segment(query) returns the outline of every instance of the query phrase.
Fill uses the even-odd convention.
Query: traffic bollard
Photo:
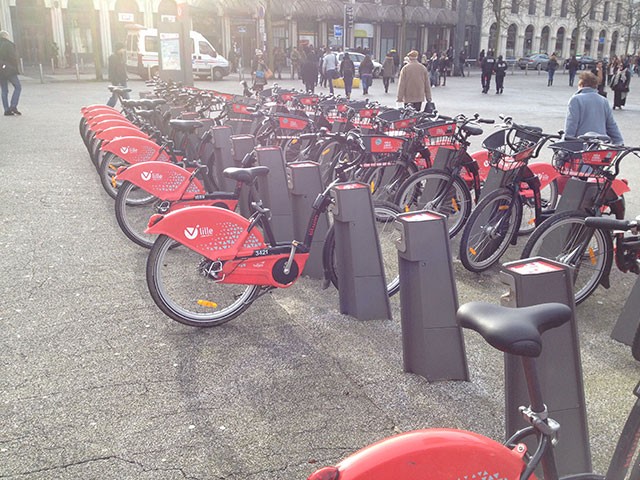
[[[289,164],[287,168],[287,176],[291,197],[295,240],[304,241],[309,225],[309,221],[312,211],[312,206],[317,196],[321,193],[323,189],[319,164],[315,162],[300,162]],[[314,234],[310,249],[310,255],[303,271],[304,275],[316,279],[324,279],[324,271],[322,259],[322,254],[325,236],[329,226],[327,213],[321,215],[317,223],[314,227]]]
[[[283,153],[280,147],[260,147],[256,149],[258,164],[269,168],[269,174],[258,179],[259,198],[263,201],[263,205],[271,210],[271,223],[276,242],[290,242],[294,239],[293,220],[292,210],[288,192],[284,158]]]
[[[335,201],[334,210],[334,220],[337,276],[339,281],[340,312],[362,320],[377,319],[392,319],[384,272],[381,249],[376,229],[373,205],[368,185],[360,183],[337,184],[331,191]]]
[[[623,310],[614,326],[611,334],[611,338],[620,342],[626,345],[632,345],[636,332],[640,326],[640,277],[639,275],[625,303]]]
[[[458,300],[446,221],[446,217],[436,213],[426,211],[401,214],[396,221],[395,226],[401,235],[397,241],[400,283],[400,297],[404,371],[424,376],[428,381],[447,380],[468,380],[468,371],[462,332],[456,321],[456,312],[458,308]]]
[[[570,306],[574,313],[570,321],[564,325],[543,334],[543,346],[542,353],[537,362],[542,392],[549,409],[549,416],[560,423],[562,438],[569,439],[555,446],[556,452],[555,456],[559,472],[562,476],[592,470],[580,352],[577,331],[571,267],[546,259],[537,257],[503,264],[501,278],[509,287],[509,293],[503,296],[503,304],[512,307],[524,307],[550,302],[558,302]],[[505,354],[505,378],[506,430],[508,436],[526,425],[517,407],[529,405],[529,398],[520,358],[516,356]]]

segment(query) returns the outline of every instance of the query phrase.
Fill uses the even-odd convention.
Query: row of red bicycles
[[[407,109],[389,109],[373,103],[331,98],[272,88],[256,99],[156,82],[150,99],[121,100],[121,110],[95,105],[83,109],[79,130],[107,193],[115,199],[115,212],[123,232],[135,243],[150,250],[146,268],[147,282],[153,300],[168,317],[191,326],[216,326],[235,318],[268,290],[290,287],[302,273],[320,217],[328,213],[332,204],[331,189],[340,182],[359,181],[367,184],[375,201],[374,213],[383,250],[395,253],[393,223],[398,213],[426,209],[446,215],[450,238],[460,233],[460,259],[466,268],[478,272],[492,267],[519,235],[530,234],[522,255],[541,255],[573,266],[577,302],[585,300],[600,283],[606,285],[614,257],[619,269],[637,273],[640,247],[637,221],[624,221],[624,195],[630,187],[619,177],[621,160],[640,149],[609,144],[607,139],[594,134],[573,140],[501,117],[495,131],[486,136],[479,151],[470,152],[472,138],[483,135],[482,125],[496,122],[479,116],[423,114]],[[448,429],[420,430],[385,439],[309,476],[310,480],[495,478],[534,479],[539,466],[547,480],[560,479],[553,454],[559,426],[547,413],[535,363],[542,350],[541,333],[563,325],[571,316],[570,308],[556,303],[517,309],[477,303],[464,305],[458,312],[458,324],[481,334],[495,349],[521,357],[532,405],[520,410],[528,426],[501,443],[471,432]],[[257,165],[255,150],[221,172],[212,139],[215,127],[225,126],[240,134],[254,134],[258,148],[280,146],[284,162],[316,161],[320,166],[324,188],[314,203],[304,238],[279,243],[270,220],[270,210],[261,200],[258,179],[269,174],[268,168]],[[640,399],[629,414],[606,476],[583,474],[565,478],[619,480],[640,478],[640,459],[635,455],[640,437]],[[399,285],[394,253],[384,256],[389,295],[398,291]],[[339,286],[329,232],[323,257],[327,278]],[[552,163],[533,162],[548,144],[552,153]],[[231,192],[219,189],[225,179],[236,185]],[[238,210],[243,197],[249,207],[242,215]],[[126,90],[115,88],[115,93],[124,97]],[[633,393],[640,398],[640,384]]]

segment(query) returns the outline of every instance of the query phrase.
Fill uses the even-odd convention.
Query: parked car
[[[517,64],[518,61],[517,61],[516,57],[512,56],[508,56],[504,57],[504,60],[507,64],[509,69],[513,68],[513,66]]]
[[[588,55],[576,55],[576,59],[581,64],[578,66],[578,70],[590,70],[596,68],[596,63],[600,61]],[[569,68],[569,58],[564,63],[564,68]],[[606,66],[607,60],[602,60]]]
[[[364,54],[358,52],[354,52],[348,51],[350,52],[346,52],[354,63],[356,70],[356,75],[358,75],[358,70],[360,64],[364,58]],[[372,58],[373,63],[374,67],[373,76],[377,78],[381,75],[382,68],[382,64],[378,62]],[[344,52],[337,52],[338,65],[341,62],[344,56]]]
[[[533,54],[526,57],[522,57],[518,59],[518,66],[522,69],[532,69],[536,70],[539,69],[546,70],[548,65],[549,59],[549,55],[542,53],[536,53],[538,54]]]

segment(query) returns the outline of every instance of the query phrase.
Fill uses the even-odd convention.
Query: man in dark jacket
[[[127,79],[125,53],[125,45],[122,43],[116,43],[115,48],[115,52],[109,57],[108,62],[109,82],[113,85],[125,87],[127,86]],[[118,96],[114,93],[107,103],[107,105],[113,107],[116,105]],[[125,93],[125,97],[128,98],[128,94]]]
[[[486,57],[484,57],[481,63],[481,75],[482,89],[483,87],[482,93],[487,94],[490,88],[491,80],[495,65],[495,59],[493,56],[493,50],[488,50]]]
[[[18,57],[16,48],[14,43],[9,40],[9,33],[6,31],[0,31],[0,85],[2,101],[4,109],[4,116],[22,115],[17,108],[21,92],[21,84],[18,77],[19,70],[18,67]],[[10,103],[8,97],[8,84],[11,83],[14,88]]]

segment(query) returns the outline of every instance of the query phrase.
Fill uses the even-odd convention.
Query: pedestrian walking
[[[461,77],[465,77],[464,70],[466,63],[466,53],[464,49],[459,53],[458,61],[459,60],[460,73]]]
[[[430,84],[431,87],[437,87],[439,84],[439,76],[440,60],[438,56],[437,52],[434,52],[428,62],[428,66],[427,68],[429,72]]]
[[[338,66],[337,57],[335,53],[329,49],[327,49],[327,52],[323,58],[322,63],[322,70],[324,73],[325,77],[328,81],[329,88],[331,94],[334,94],[333,80],[338,77]]]
[[[555,73],[559,65],[557,58],[553,53],[549,60],[547,65],[548,81],[548,86],[552,86]]]
[[[422,101],[432,102],[431,88],[430,87],[429,73],[425,67],[418,60],[418,52],[413,50],[407,54],[409,61],[402,69],[400,73],[397,94],[397,102],[404,103],[405,107],[411,105],[415,110],[420,111],[422,107]]]
[[[396,49],[391,49],[390,52],[392,56],[394,63],[394,77],[399,74],[399,72],[401,65],[399,54]],[[392,79],[392,84],[394,81],[392,77]]]
[[[274,58],[274,75],[277,75],[278,80],[282,80],[282,71],[286,65],[286,57],[283,49],[279,47],[275,47],[273,54]]]
[[[345,90],[345,96],[350,100],[353,83],[353,79],[355,75],[355,66],[348,53],[345,52],[339,68],[341,77],[343,78]]]
[[[255,52],[255,56],[252,62],[252,70],[253,84],[252,89],[256,92],[261,92],[268,83],[268,77],[271,73],[266,64],[264,59],[262,50],[256,48]]]
[[[578,90],[569,101],[564,131],[566,136],[577,137],[589,132],[593,132],[609,136],[613,143],[622,145],[624,141],[621,133],[613,116],[612,110],[607,100],[600,95],[598,91],[599,78],[591,72],[581,72],[578,77]]]
[[[124,43],[118,42],[115,46],[115,50],[108,60],[108,78],[111,85],[126,87],[128,78],[126,70],[125,47]],[[119,96],[114,92],[106,104],[113,108],[116,104]],[[123,94],[124,98],[129,98],[128,92]]]
[[[363,95],[368,95],[370,86],[372,85],[373,79],[373,74],[374,66],[372,61],[370,55],[366,54],[359,66],[359,74],[362,86]]]
[[[569,60],[567,65],[569,77],[569,86],[573,86],[575,77],[580,65],[579,61],[577,60],[575,55],[572,55],[570,60]]]
[[[394,68],[395,70],[394,61],[390,51],[388,52],[385,57],[382,67],[382,75],[383,85],[386,93],[388,93],[389,86],[392,79],[394,75]]]
[[[491,86],[491,79],[494,69],[495,63],[495,59],[493,56],[493,51],[488,49],[487,55],[483,57],[481,64],[481,75],[482,93],[487,94]],[[483,53],[484,51],[480,52]]]
[[[306,55],[305,61],[300,68],[300,76],[307,92],[310,93],[314,93],[318,78],[318,62],[314,54],[310,52]]]
[[[17,108],[21,92],[21,84],[19,79],[18,56],[16,46],[9,38],[9,33],[6,31],[0,31],[0,85],[2,101],[5,116],[21,115],[21,113]],[[13,91],[10,102],[8,97],[9,87],[9,82],[13,87]]]
[[[440,82],[441,86],[446,86],[446,82],[447,78],[450,74],[451,70],[452,60],[446,53],[441,57],[440,64]]]
[[[613,74],[610,84],[610,86],[614,93],[613,109],[621,109],[626,103],[626,98],[629,91],[629,87],[631,78],[631,74],[629,70],[629,64],[625,62],[617,68],[617,69]]]
[[[499,55],[494,67],[496,88],[496,94],[502,94],[504,89],[504,79],[506,75],[508,68],[508,64],[503,59],[502,55]]]
[[[298,75],[298,79],[300,79],[300,53],[297,47],[293,47],[290,55],[291,67],[291,79],[294,79],[296,74]]]
[[[478,66],[482,66],[482,63],[485,57],[485,51],[486,50],[482,49],[479,54],[478,57]]]

